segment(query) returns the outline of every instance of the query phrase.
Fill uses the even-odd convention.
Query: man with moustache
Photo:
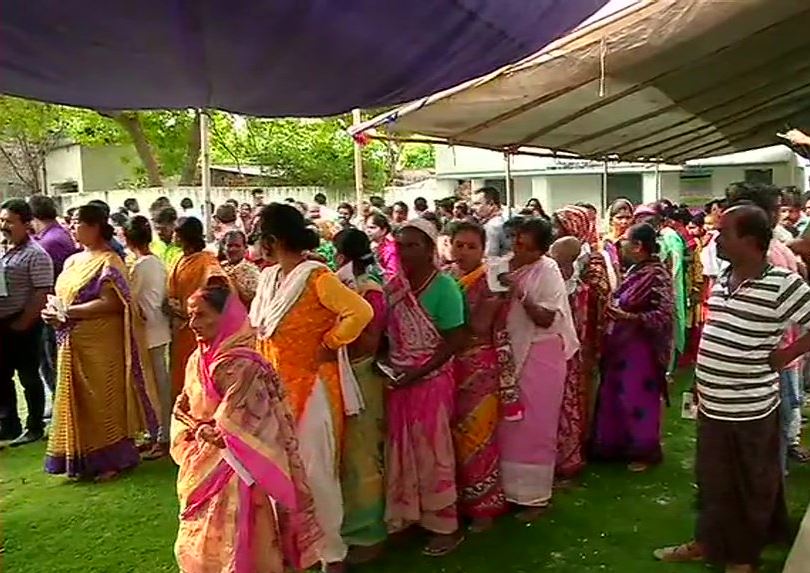
[[[9,199],[0,206],[0,232],[6,245],[0,258],[0,440],[13,440],[10,445],[14,447],[41,440],[44,434],[43,418],[45,402],[44,388],[39,372],[42,326],[40,314],[45,306],[48,293],[52,291],[54,280],[53,266],[50,256],[28,235],[33,213],[25,199]],[[16,371],[24,391],[28,413],[26,427],[23,433],[18,413],[14,377]]]

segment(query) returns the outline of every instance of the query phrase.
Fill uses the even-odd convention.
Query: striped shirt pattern
[[[0,264],[3,268],[8,296],[0,297],[0,319],[8,318],[24,310],[25,306],[29,304],[36,289],[49,289],[53,287],[54,281],[53,264],[49,255],[33,239],[27,239],[22,245],[10,247],[0,258]]]
[[[734,293],[729,290],[730,271],[724,272],[713,287],[707,304],[708,315],[699,347],[696,376],[701,412],[710,418],[729,421],[755,420],[768,416],[779,404],[779,373],[772,370],[769,364],[770,353],[776,348],[789,325],[810,326],[810,286],[797,274],[783,268],[768,266],[760,277],[743,282]]]

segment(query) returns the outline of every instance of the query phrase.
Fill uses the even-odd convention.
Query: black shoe
[[[34,432],[27,430],[18,437],[11,442],[8,446],[13,448],[32,443],[42,440],[45,434],[42,431],[38,432]]]
[[[14,427],[0,426],[0,441],[9,441],[14,440],[20,436],[23,430],[19,427]]]

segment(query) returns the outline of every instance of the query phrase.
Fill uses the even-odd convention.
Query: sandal
[[[464,540],[464,535],[459,532],[452,534],[435,534],[423,550],[424,555],[432,557],[439,557],[447,555],[457,549]]]
[[[169,455],[169,448],[167,444],[156,443],[149,449],[143,452],[140,458],[145,461],[152,461],[156,460],[161,459]]]
[[[530,523],[543,516],[548,511],[549,507],[547,504],[546,506],[528,507],[518,512],[515,517],[519,521],[523,523]]]
[[[643,462],[631,462],[627,467],[630,472],[635,473],[642,473],[647,471],[650,467],[649,465]]]
[[[704,560],[703,550],[697,542],[692,541],[684,544],[655,550],[653,554],[656,559],[662,562],[671,563],[700,562]]]

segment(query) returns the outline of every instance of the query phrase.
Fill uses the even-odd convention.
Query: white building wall
[[[83,190],[81,155],[81,148],[77,145],[70,145],[58,148],[48,153],[45,159],[45,174],[48,193],[53,193],[55,185],[70,182],[76,182],[79,192]]]
[[[540,202],[547,211],[554,210],[578,202],[587,202],[599,207],[601,203],[601,176],[594,174],[582,174],[580,175],[564,175],[544,176],[548,181],[549,190],[547,202]]]
[[[132,146],[111,146],[100,147],[80,147],[81,153],[82,191],[89,192],[120,188],[124,182],[134,180],[137,174],[137,169],[140,164],[137,154]]]

